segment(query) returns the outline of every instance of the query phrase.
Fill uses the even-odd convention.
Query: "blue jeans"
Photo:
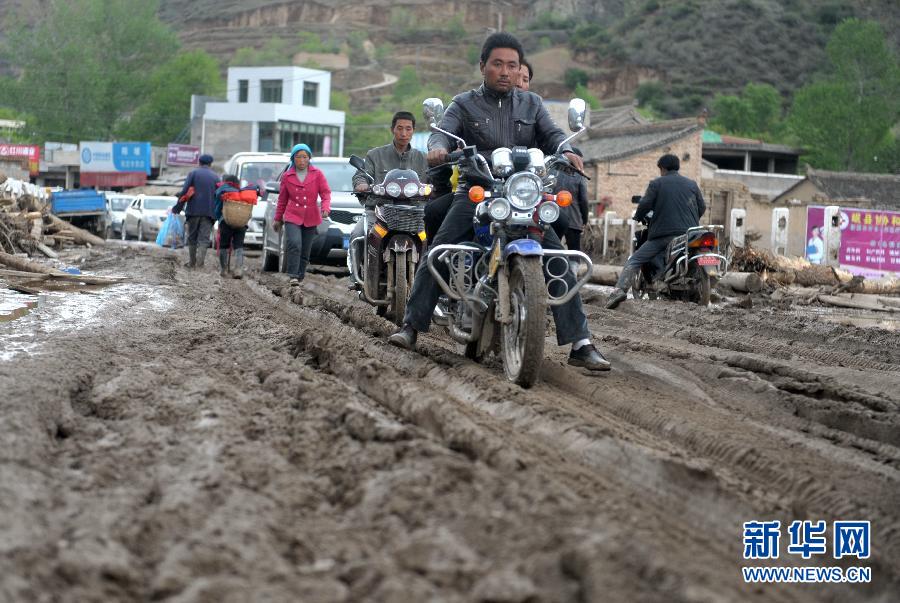
[[[317,232],[317,226],[302,226],[286,222],[284,223],[285,235],[284,264],[285,270],[291,277],[301,280],[305,277],[306,268],[309,262],[312,244]]]

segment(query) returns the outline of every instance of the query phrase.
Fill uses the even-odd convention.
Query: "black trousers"
[[[580,243],[581,241],[582,231],[571,228],[567,228],[565,232],[565,238],[566,246],[569,250],[580,251],[581,249]]]
[[[428,269],[426,261],[422,261],[418,267],[403,322],[418,331],[425,332],[429,330],[434,309],[442,290]],[[474,240],[473,222],[475,204],[468,200],[467,192],[456,192],[446,218],[428,247],[444,244],[455,244]],[[552,306],[557,335],[558,344],[562,345],[590,338],[587,320],[582,307],[580,295],[576,295],[568,302],[560,306]],[[551,228],[545,232],[542,245],[546,249],[562,249],[562,243]],[[566,281],[570,287],[574,286],[575,276],[569,271]],[[447,268],[443,264],[439,269],[443,276],[447,279]]]
[[[219,222],[219,249],[227,249],[231,246],[235,250],[243,248],[245,235],[248,227],[236,228],[232,227],[223,220]]]
[[[454,193],[450,192],[434,199],[430,201],[426,204],[424,216],[424,222],[427,239],[430,245],[433,241],[440,227],[448,213],[454,197]]]

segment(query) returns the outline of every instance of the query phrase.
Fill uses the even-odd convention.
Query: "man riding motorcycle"
[[[658,159],[657,166],[660,171],[660,177],[651,181],[637,208],[633,220],[642,221],[652,212],[649,228],[648,240],[629,257],[616,284],[617,291],[610,295],[606,307],[613,310],[627,298],[627,291],[637,273],[645,263],[652,262],[658,264],[672,239],[685,233],[688,228],[699,226],[699,218],[705,213],[706,204],[699,186],[692,180],[679,174],[680,160],[676,155],[666,154]]]
[[[412,112],[400,111],[393,115],[391,127],[393,139],[389,144],[369,150],[365,158],[365,172],[374,178],[376,183],[381,183],[388,172],[393,169],[410,169],[416,172],[420,179],[424,183],[428,167],[424,153],[411,147],[410,142],[414,133],[416,120]],[[355,192],[364,192],[369,190],[369,185],[362,171],[357,171],[352,180]],[[350,238],[351,241],[365,234],[363,220],[356,223]],[[374,211],[366,207],[367,224],[372,225],[375,220]],[[350,279],[356,287],[360,284],[355,281],[356,270],[351,269]]]
[[[520,42],[509,33],[499,32],[488,37],[483,45],[480,66],[485,81],[480,88],[456,96],[446,112],[440,127],[477,146],[477,151],[488,158],[494,149],[513,146],[540,147],[546,154],[553,154],[566,136],[553,121],[538,95],[516,89],[524,53]],[[552,307],[559,345],[573,344],[568,363],[594,370],[609,370],[610,364],[590,342],[590,334],[579,294],[575,295],[568,303]],[[388,339],[392,344],[409,349],[414,349],[418,332],[428,330],[441,290],[423,261],[418,268],[404,318],[404,326]],[[450,209],[431,245],[456,244],[474,239],[473,222],[476,207],[468,198],[469,185],[463,172]],[[436,132],[430,135],[428,160],[431,165],[444,164],[452,144],[445,135]],[[562,245],[551,228],[543,235],[543,247],[550,249],[562,249]],[[582,168],[582,159],[568,150],[564,153],[578,169]]]

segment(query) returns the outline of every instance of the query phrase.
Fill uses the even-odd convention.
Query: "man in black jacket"
[[[524,52],[516,38],[506,33],[495,33],[488,37],[482,48],[481,66],[484,82],[480,88],[456,96],[442,119],[441,128],[462,138],[488,159],[495,148],[515,146],[539,147],[547,154],[555,153],[558,146],[566,137],[549,116],[539,96],[516,88]],[[579,296],[575,295],[567,304],[552,307],[559,345],[572,344],[569,364],[595,370],[609,370],[610,365],[590,342],[590,334]],[[428,331],[440,293],[439,287],[423,260],[417,271],[402,328],[388,339],[392,344],[409,349],[414,349],[418,331]],[[472,240],[475,205],[467,197],[469,186],[463,173],[450,209],[431,245],[453,244]],[[433,132],[428,141],[428,161],[432,166],[444,163],[452,144],[445,135]],[[552,228],[544,233],[543,246],[548,249],[563,249]],[[562,147],[569,160],[580,170],[583,166],[581,158],[571,152],[570,147]]]
[[[647,217],[648,213],[653,212],[649,227],[648,240],[629,257],[616,284],[618,290],[611,295],[607,303],[607,308],[613,309],[626,299],[628,290],[636,273],[645,263],[650,262],[665,252],[670,241],[677,236],[685,234],[688,228],[699,226],[699,218],[705,213],[706,205],[702,194],[698,186],[694,181],[679,174],[680,162],[677,156],[670,154],[661,156],[657,163],[661,176],[650,183],[636,210],[634,220],[639,221]]]

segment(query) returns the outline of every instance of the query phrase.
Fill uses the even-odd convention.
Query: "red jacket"
[[[331,191],[323,173],[312,165],[309,164],[306,179],[301,183],[293,166],[286,171],[281,180],[277,207],[275,213],[275,221],[283,221],[302,226],[318,226],[322,221],[321,211],[330,211]],[[316,201],[321,197],[321,209]]]

